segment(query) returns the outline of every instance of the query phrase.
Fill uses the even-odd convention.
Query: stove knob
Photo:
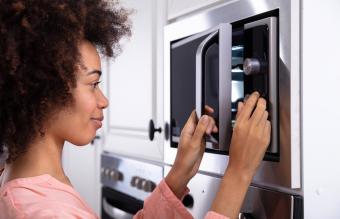
[[[141,190],[143,190],[143,188],[145,184],[146,180],[142,178],[140,178],[140,179],[137,183],[137,188]]]
[[[149,180],[146,180],[143,186],[143,190],[146,192],[151,192],[155,189],[156,185],[155,183]]]
[[[255,58],[247,58],[244,60],[243,69],[244,73],[247,75],[251,75],[260,73],[261,65],[259,60]]]
[[[115,170],[111,170],[110,173],[110,179],[114,181],[117,181],[116,177],[117,171]]]
[[[110,171],[110,169],[108,168],[104,168],[104,175],[105,177],[109,177]]]
[[[116,170],[111,170],[110,174],[110,178],[114,181],[123,181],[123,175],[120,171]]]
[[[137,187],[137,185],[141,179],[140,177],[136,176],[132,177],[132,178],[130,183],[132,187]]]

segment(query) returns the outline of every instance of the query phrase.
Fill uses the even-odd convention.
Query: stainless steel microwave
[[[271,145],[266,154],[268,159],[279,160],[279,155],[277,125],[277,35],[278,28],[277,21],[278,14],[274,12],[265,18],[255,19],[251,22],[247,20],[233,26],[228,23],[222,23],[206,31],[198,33],[171,43],[170,58],[170,103],[170,126],[171,146],[176,147],[183,127],[192,110],[195,109],[199,118],[204,113],[205,105],[215,109],[213,114],[220,132],[206,138],[207,151],[222,153],[228,152],[235,116],[237,112],[237,102],[242,101],[245,95],[258,90],[262,96],[268,100],[270,118],[273,126]]]
[[[164,114],[167,132],[164,144],[164,153],[165,163],[171,165],[175,157],[181,131],[191,112],[195,109],[199,117],[204,113],[205,106],[211,106],[214,110],[213,116],[219,129],[218,133],[206,137],[206,150],[201,164],[200,171],[219,175],[223,174],[228,162],[228,152],[237,110],[237,103],[244,100],[245,95],[257,90],[266,99],[272,127],[271,142],[257,175],[254,178],[254,182],[268,186],[281,186],[287,188],[300,188],[300,147],[299,140],[291,137],[298,135],[300,129],[297,121],[292,118],[298,118],[298,114],[292,115],[292,107],[299,108],[299,102],[296,98],[299,93],[299,85],[291,82],[291,72],[290,59],[292,52],[290,45],[292,32],[290,21],[290,1],[282,1],[269,0],[264,3],[258,1],[240,0],[227,2],[222,6],[203,13],[175,21],[165,27],[164,40]]]

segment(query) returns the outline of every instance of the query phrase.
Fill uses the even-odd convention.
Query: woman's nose
[[[98,107],[101,109],[104,109],[108,107],[109,103],[109,102],[108,100],[102,92],[101,90],[99,93],[98,103]]]

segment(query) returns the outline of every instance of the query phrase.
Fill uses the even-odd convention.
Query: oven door
[[[108,187],[102,187],[102,210],[101,208],[102,219],[132,219],[135,214],[141,209],[143,208],[143,201],[140,200],[123,193],[119,192]]]

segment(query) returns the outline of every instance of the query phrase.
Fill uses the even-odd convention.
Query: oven
[[[162,179],[163,173],[163,168],[159,163],[135,159],[107,152],[104,152],[101,156],[101,180],[102,186],[101,191],[102,195],[101,202],[101,219],[132,219],[135,214],[141,209],[143,208],[143,203],[146,197],[148,197]]]
[[[239,215],[239,219],[303,219],[303,196],[296,194],[291,194],[286,192],[274,191],[270,189],[260,187],[252,184],[248,189],[242,206]],[[190,180],[188,186],[190,191],[183,201],[183,203],[194,218],[203,218],[210,209],[212,203],[219,188],[220,178],[215,176],[198,173]],[[164,167],[164,176],[170,171],[170,167]]]
[[[291,0],[269,0],[265,1],[249,0],[238,1],[228,1],[220,7],[189,17],[178,20],[166,26],[164,32],[164,115],[166,135],[164,142],[164,160],[167,165],[172,165],[174,161],[181,131],[191,112],[195,109],[199,117],[204,113],[205,106],[211,106],[214,110],[213,116],[219,129],[218,133],[206,137],[206,148],[200,168],[200,172],[219,176],[223,175],[228,163],[228,152],[237,110],[237,103],[245,98],[245,95],[257,90],[267,101],[267,108],[272,126],[271,141],[262,163],[253,179],[253,183],[275,189],[282,188],[293,192],[300,191],[301,185],[300,150],[299,101],[300,89],[297,75],[299,71],[291,62],[291,57],[300,52],[291,48],[291,37],[299,39],[298,31],[294,32],[291,23]]]

